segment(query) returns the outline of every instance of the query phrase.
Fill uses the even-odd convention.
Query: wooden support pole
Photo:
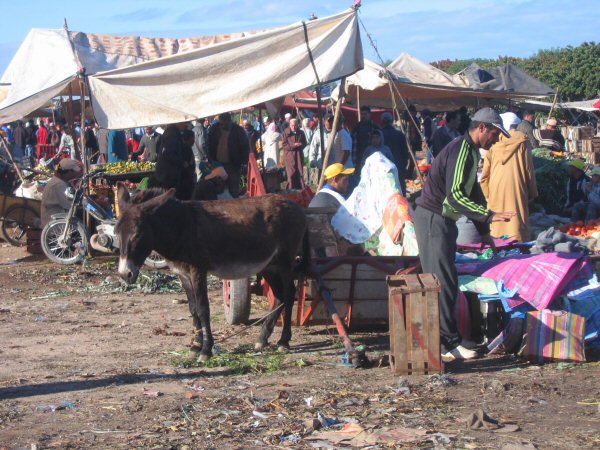
[[[88,173],[89,169],[90,161],[89,162],[90,155],[87,155],[86,149],[85,132],[85,123],[86,119],[85,112],[85,82],[80,77],[79,81],[81,96],[80,100],[81,110],[81,125],[80,132],[81,152],[82,160],[84,167],[84,173]]]
[[[551,107],[548,118],[549,119],[552,117],[553,111],[557,102],[558,90],[558,88],[555,93],[554,99],[552,104]]]
[[[343,100],[345,96],[345,84],[346,80],[344,76],[341,81],[339,89],[339,93],[335,111],[332,129],[327,147],[323,160],[322,170],[320,179],[318,187],[318,191],[322,188],[325,182],[324,172],[328,165],[329,160],[332,147],[337,134],[338,128],[338,124],[340,121],[341,107]],[[323,140],[320,142],[323,143]]]
[[[357,112],[358,122],[362,121],[361,120],[361,112],[360,93],[360,88],[357,84],[356,86],[357,105]]]

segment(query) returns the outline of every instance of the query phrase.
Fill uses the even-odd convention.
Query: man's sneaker
[[[445,353],[442,353],[442,362],[450,362],[456,360],[468,360],[477,358],[479,356],[477,352],[466,348],[459,344],[457,347]]]

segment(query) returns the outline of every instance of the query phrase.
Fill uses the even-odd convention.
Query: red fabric
[[[406,222],[412,220],[410,215],[408,202],[406,200],[401,194],[397,193],[389,197],[383,216],[383,223],[386,231],[394,243],[397,244],[401,242],[403,229]]]
[[[600,108],[600,98],[593,106],[596,108]]]
[[[48,130],[44,127],[39,127],[37,134],[37,144],[43,145],[47,144],[48,134]]]

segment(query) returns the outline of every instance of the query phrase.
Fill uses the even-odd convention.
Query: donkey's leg
[[[207,291],[207,273],[194,268],[193,273],[193,282],[194,292],[196,299],[196,303],[198,306],[198,312],[203,334],[203,343],[201,352],[198,359],[200,362],[204,362],[208,360],[212,354],[212,349],[214,343],[211,330],[210,319],[210,309]]]
[[[292,334],[291,326],[293,306],[295,298],[295,286],[291,274],[288,276],[281,276],[283,287],[282,300],[285,305],[284,319],[283,324],[281,337],[278,343],[278,350],[288,350]]]
[[[188,305],[193,321],[194,331],[194,336],[191,343],[190,350],[194,353],[200,353],[203,345],[203,336],[199,312],[199,308],[197,304],[198,303],[194,294],[193,284],[189,274],[181,271],[179,277],[188,299]]]
[[[265,271],[262,275],[270,286],[276,299],[277,299],[276,310],[271,312],[263,324],[258,340],[255,345],[255,350],[261,350],[268,345],[268,340],[272,333],[275,325],[281,313],[281,305],[283,297],[283,286],[281,278],[279,275],[270,271]]]

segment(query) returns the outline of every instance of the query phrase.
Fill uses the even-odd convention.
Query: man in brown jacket
[[[283,144],[285,164],[287,176],[288,189],[303,189],[303,150],[307,143],[306,138],[303,131],[299,129],[297,119],[291,119],[289,126],[283,131]]]

